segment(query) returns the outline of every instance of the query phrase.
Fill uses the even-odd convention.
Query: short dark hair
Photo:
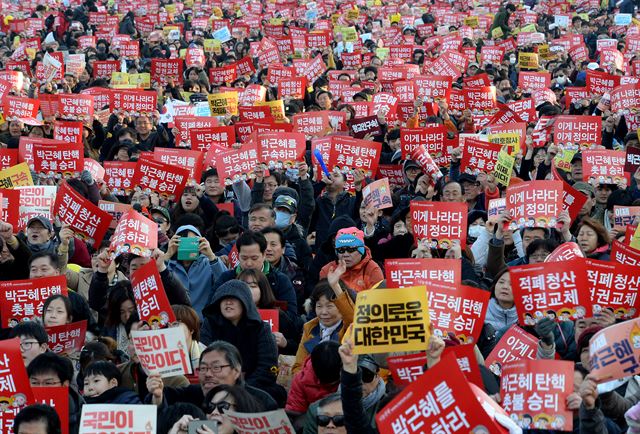
[[[58,257],[56,254],[48,252],[39,252],[34,254],[29,258],[28,263],[28,268],[30,268],[32,263],[36,260],[42,258],[49,258],[52,267],[59,270],[60,269],[60,265]]]
[[[261,253],[265,252],[267,247],[267,243],[266,239],[262,233],[251,231],[244,231],[240,236],[236,242],[236,246],[239,253],[242,247],[251,245],[258,244]]]
[[[203,172],[203,173],[201,177],[201,183],[204,183],[206,180],[207,179],[214,176],[218,177],[219,176],[216,168],[211,168]]]
[[[286,243],[284,233],[280,229],[273,227],[268,227],[261,230],[261,233],[266,236],[266,234],[277,234],[280,241],[281,246],[284,247]]]
[[[260,271],[250,269],[242,271],[237,277],[238,280],[244,280],[245,277],[252,277],[256,282],[260,290],[260,298],[256,304],[259,309],[270,309],[274,307],[276,300],[269,282],[266,276]]]
[[[202,361],[203,357],[207,354],[211,352],[216,351],[224,354],[227,362],[233,369],[237,369],[242,372],[242,358],[240,353],[238,349],[232,344],[228,342],[219,340],[213,342],[206,347],[202,352],[200,356],[200,361]]]
[[[29,377],[52,372],[58,377],[61,383],[65,383],[67,381],[71,382],[74,374],[74,370],[72,362],[67,358],[51,352],[45,352],[34,358],[27,367],[27,373]]]
[[[45,423],[47,427],[45,431],[49,434],[61,434],[61,422],[59,416],[53,408],[44,404],[34,404],[23,408],[15,417],[13,427],[13,432],[16,434],[19,432],[20,425],[24,423],[37,422]]]
[[[336,296],[334,291],[331,286],[326,279],[321,279],[316,285],[312,291],[310,298],[311,300],[311,307],[315,312],[315,306],[319,299],[324,296],[331,301],[335,300]],[[353,298],[351,295],[350,290],[341,280],[340,284],[342,288],[347,294],[347,296]]]
[[[122,379],[122,375],[116,364],[109,361],[100,361],[96,361],[92,363],[85,369],[84,374],[84,378],[85,378],[91,375],[101,375],[105,377],[109,380],[115,379],[120,386]]]
[[[48,336],[46,331],[44,327],[39,322],[33,321],[24,321],[21,322],[11,329],[10,336],[11,338],[20,337],[25,337],[32,338],[37,340],[39,344],[48,344]]]
[[[550,252],[550,253],[554,251],[558,245],[556,241],[552,239],[535,239],[527,246],[526,253],[526,257],[528,257],[536,252],[536,251],[541,249]]]
[[[331,384],[339,381],[342,364],[338,350],[340,346],[338,342],[329,340],[322,342],[315,346],[310,355],[312,367],[316,376],[321,384]]]

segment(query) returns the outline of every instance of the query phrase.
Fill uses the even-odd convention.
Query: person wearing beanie
[[[276,384],[278,357],[278,352],[275,340],[268,325],[262,320],[255,304],[248,284],[241,280],[233,279],[224,283],[218,288],[212,301],[203,311],[203,320],[200,337],[203,344],[208,345],[213,342],[220,340],[228,342],[233,345],[239,350],[242,360],[244,378],[247,384],[260,389],[270,394],[279,405],[283,405],[286,400],[286,393],[283,387]]]
[[[365,246],[364,239],[364,233],[355,227],[348,228],[339,230],[335,239],[335,251],[338,259],[324,266],[320,272],[320,278],[324,278],[341,264],[346,265],[346,271],[342,277],[342,281],[352,289],[358,292],[369,289],[375,284],[384,279],[383,273],[380,267],[372,258],[369,248]]]

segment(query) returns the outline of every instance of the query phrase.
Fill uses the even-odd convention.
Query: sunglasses
[[[352,253],[358,251],[358,247],[339,247],[341,248],[336,248],[335,250],[337,254]]]
[[[232,407],[232,404],[226,401],[220,401],[222,402],[215,403],[211,402],[207,404],[206,409],[206,413],[209,414],[216,410],[221,414],[223,414],[227,411]]]
[[[377,374],[367,369],[362,369],[362,382],[365,383],[370,383],[375,379],[376,375]]]
[[[345,423],[345,419],[344,415],[336,415],[332,416],[322,415],[317,415],[317,425],[323,427],[328,426],[330,422],[333,422],[334,426],[338,427],[342,427]]]

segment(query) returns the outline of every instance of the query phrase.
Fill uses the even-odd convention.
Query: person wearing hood
[[[299,202],[297,193],[294,189],[287,187],[278,187],[274,193],[273,207],[276,214],[275,227],[283,232],[286,241],[293,246],[296,256],[296,263],[302,270],[309,270],[312,260],[312,253],[300,227],[296,224]]]
[[[124,34],[132,36],[136,35],[137,33],[135,26],[135,16],[133,11],[129,11],[125,16],[119,26],[119,34]]]
[[[278,360],[278,349],[269,325],[263,322],[253,301],[251,291],[247,283],[235,279],[222,284],[216,292],[211,304],[204,309],[203,314],[204,318],[201,331],[201,341],[206,345],[218,340],[229,342],[238,349],[242,358],[244,378],[247,384],[263,390],[271,395],[278,404],[283,404],[286,400],[286,391],[276,383]]]
[[[209,241],[201,235],[200,230],[193,225],[187,224],[178,227],[174,236],[169,241],[167,251],[164,256],[167,263],[167,267],[188,291],[192,307],[200,316],[207,304],[210,294],[211,287],[215,282],[227,269],[220,259],[213,253]],[[179,259],[179,247],[182,242],[187,242],[189,238],[198,238],[198,251],[196,258]],[[180,219],[185,223],[185,219]]]
[[[339,230],[336,236],[335,243],[335,249],[338,260],[325,265],[320,272],[321,279],[326,277],[337,268],[344,264],[346,270],[341,278],[346,285],[357,292],[369,289],[374,285],[384,279],[384,275],[380,267],[372,258],[369,248],[364,245],[364,232],[354,227]]]

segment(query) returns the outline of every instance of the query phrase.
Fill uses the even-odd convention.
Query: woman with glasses
[[[226,414],[229,410],[240,413],[255,413],[265,411],[262,407],[246,390],[239,386],[219,385],[212,389],[206,396],[204,406],[207,419],[218,422],[217,434],[231,434],[235,432]],[[207,428],[201,431],[202,434],[213,432]]]
[[[322,268],[320,272],[320,278],[325,278],[332,271],[344,264],[346,270],[340,279],[349,287],[358,292],[369,289],[385,278],[380,267],[372,258],[369,248],[365,246],[363,231],[351,226],[350,228],[342,229],[336,234],[335,245],[335,249],[337,260],[329,263]]]

